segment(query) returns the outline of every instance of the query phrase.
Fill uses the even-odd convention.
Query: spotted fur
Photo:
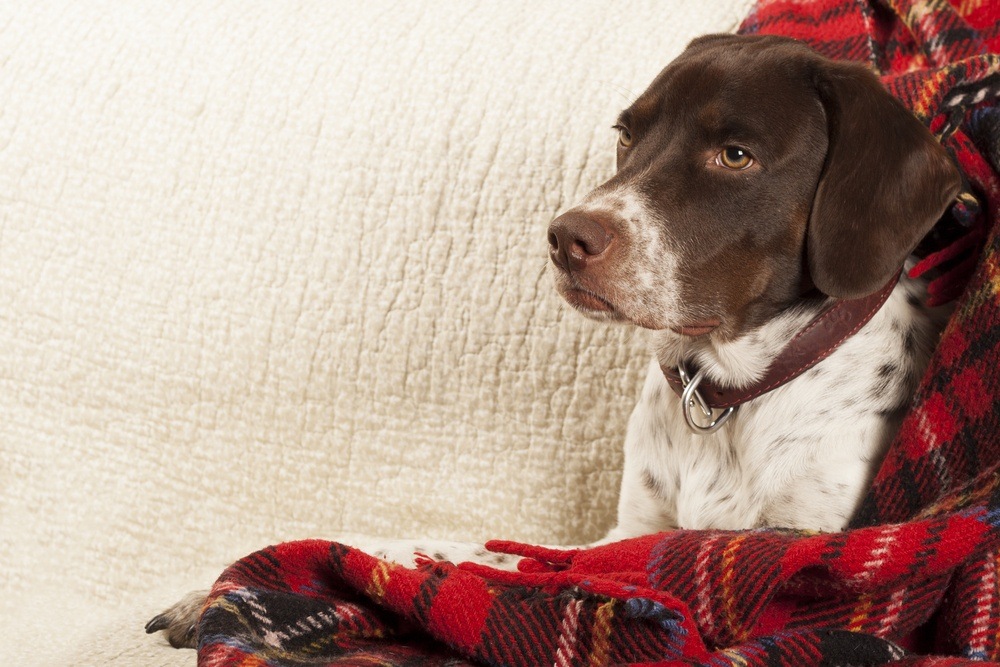
[[[790,312],[735,340],[720,343],[663,332],[656,337],[656,358],[650,363],[642,393],[630,419],[625,446],[625,465],[618,510],[618,522],[606,541],[677,528],[739,529],[770,526],[829,531],[842,530],[855,512],[913,394],[939,333],[944,313],[919,306],[923,284],[904,278],[874,318],[826,359],[790,383],[741,406],[732,419],[713,435],[695,435],[688,429],[680,412],[682,405],[666,383],[659,364],[674,365],[680,357],[692,358],[718,384],[740,385],[760,375],[788,339],[816,313],[806,309]]]

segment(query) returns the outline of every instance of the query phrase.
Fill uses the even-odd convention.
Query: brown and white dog
[[[958,193],[961,178],[951,159],[925,128],[883,89],[876,76],[860,65],[827,60],[798,42],[779,37],[712,35],[695,40],[618,119],[617,174],[551,223],[547,237],[556,287],[566,300],[587,316],[654,329],[655,355],[625,437],[625,463],[616,525],[601,543],[671,529],[742,529],[770,526],[829,531],[843,530],[855,512],[913,394],[939,332],[941,317],[923,306],[922,285],[905,277],[894,281],[905,259]],[[882,297],[838,338],[777,385],[752,390],[833,304],[850,304],[882,291]],[[697,368],[699,381],[750,395],[721,423],[724,414],[676,397],[663,369]],[[356,545],[399,562],[410,562],[416,550],[452,560],[503,561],[475,545],[404,540],[380,541]],[[153,619],[146,630],[165,630],[173,645],[192,645],[204,595],[200,591]]]

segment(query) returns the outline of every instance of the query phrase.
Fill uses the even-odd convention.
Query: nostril
[[[584,253],[589,256],[596,256],[600,255],[607,249],[611,242],[612,238],[604,226],[593,220],[588,218],[584,218],[577,222],[574,231],[574,244]]]
[[[604,253],[612,242],[613,237],[609,230],[611,222],[599,217],[592,212],[585,213],[572,209],[553,220],[548,229],[547,237],[553,263],[566,270],[582,270],[588,263]]]
[[[603,249],[584,239],[578,239],[575,244],[584,254],[592,256],[600,254],[603,250]]]

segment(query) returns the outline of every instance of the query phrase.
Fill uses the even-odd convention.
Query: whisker
[[[547,273],[548,267],[548,259],[542,265],[540,270],[536,278],[536,284],[542,280],[543,276]]]
[[[606,83],[625,100],[626,106],[631,106],[637,98],[638,96],[635,92],[628,88],[610,81],[604,83]]]

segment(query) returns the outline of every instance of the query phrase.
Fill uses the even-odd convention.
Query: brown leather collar
[[[781,351],[758,381],[749,386],[737,389],[719,387],[705,377],[696,389],[708,406],[714,409],[723,409],[741,405],[781,386],[797,377],[827,357],[848,338],[856,333],[868,322],[887,300],[899,278],[901,271],[879,292],[857,299],[832,301],[804,328],[795,335]],[[677,368],[661,365],[665,378],[679,398],[685,387]],[[692,376],[697,371],[689,366]]]

